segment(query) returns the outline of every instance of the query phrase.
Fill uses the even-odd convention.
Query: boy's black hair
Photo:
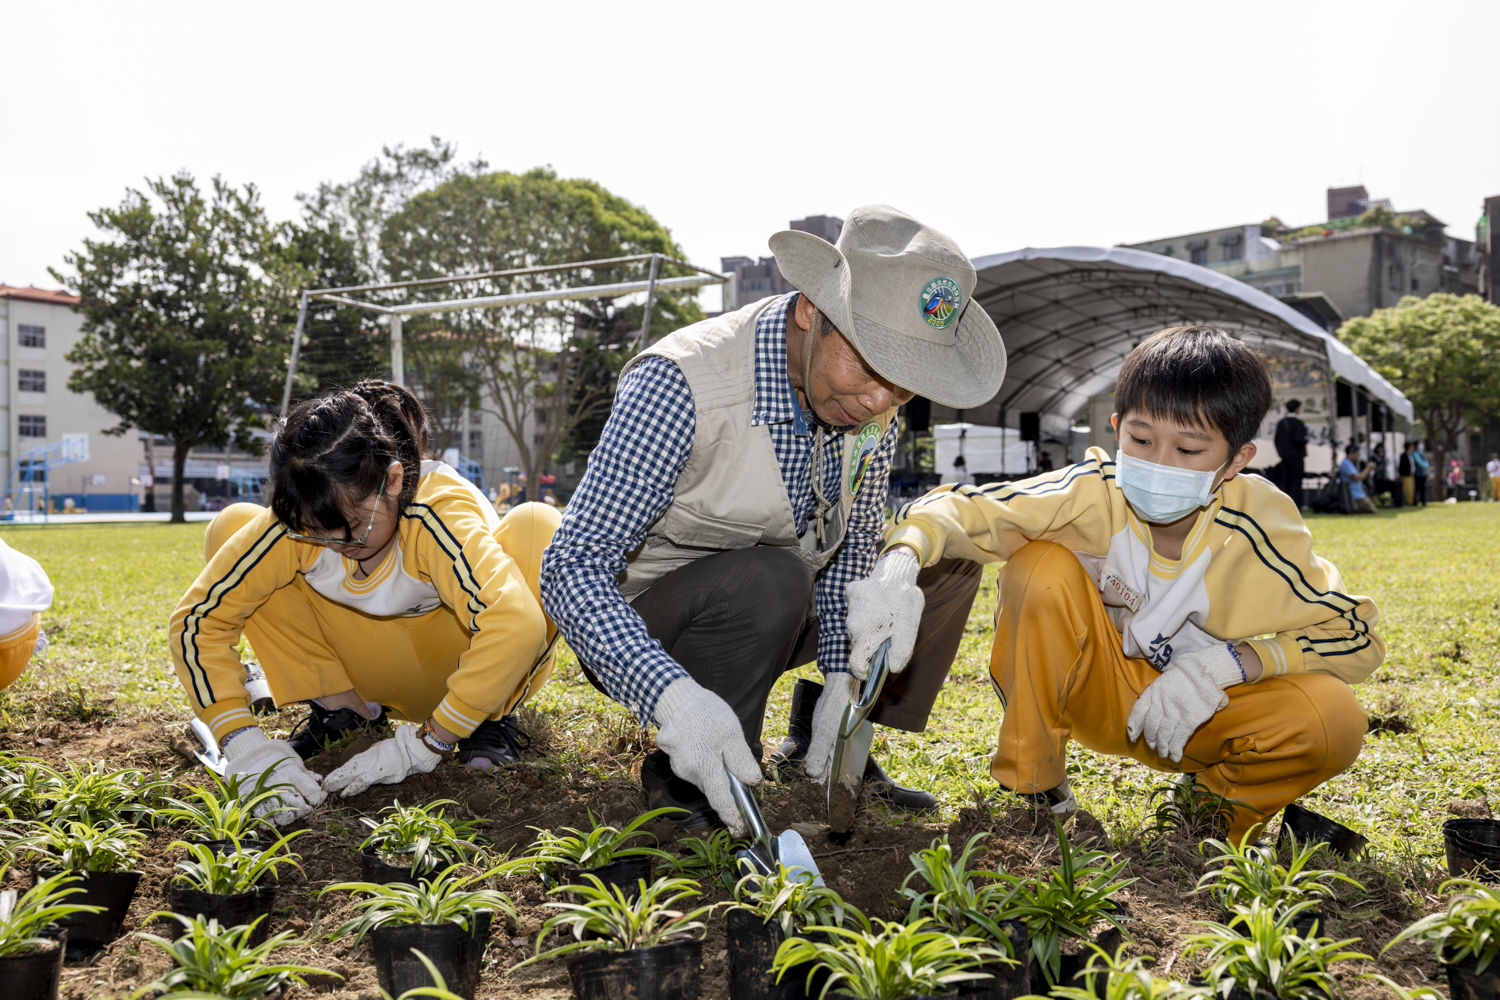
[[[1161,330],[1142,341],[1125,358],[1116,381],[1115,408],[1121,419],[1133,411],[1195,427],[1211,426],[1227,438],[1232,456],[1242,445],[1255,439],[1272,402],[1271,385],[1264,361],[1254,350],[1222,329],[1202,326],[1182,326]]]
[[[420,401],[405,388],[379,380],[363,380],[351,389],[334,389],[299,403],[282,421],[270,445],[269,462],[272,511],[279,520],[298,533],[324,532],[349,536],[360,526],[349,525],[344,510],[377,492],[391,462],[400,461],[404,474],[397,510],[404,509],[414,497],[420,474],[420,463],[428,444],[428,420]]]

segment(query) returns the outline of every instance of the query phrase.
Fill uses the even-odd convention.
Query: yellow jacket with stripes
[[[176,670],[195,712],[219,737],[252,722],[237,645],[244,623],[275,592],[302,576],[319,596],[378,617],[407,617],[426,614],[453,614],[471,634],[470,644],[447,679],[448,690],[432,717],[461,737],[501,706],[546,651],[548,626],[541,608],[514,560],[504,551],[494,535],[499,521],[492,505],[466,480],[442,463],[424,462],[415,499],[401,512],[396,542],[378,568],[364,581],[344,580],[354,565],[326,547],[292,541],[268,508],[236,532],[215,554],[182,599],[170,620],[169,639]]]
[[[902,509],[887,533],[886,548],[899,543],[915,549],[924,567],[946,556],[987,562],[1004,561],[1027,542],[1046,539],[1071,549],[1094,578],[1128,656],[1145,658],[1161,669],[1173,655],[1219,642],[1250,642],[1260,657],[1265,677],[1318,670],[1352,683],[1365,679],[1384,659],[1384,645],[1374,631],[1379,615],[1369,598],[1347,594],[1337,569],[1313,552],[1311,535],[1290,499],[1262,477],[1242,474],[1222,484],[1210,504],[1200,512],[1177,561],[1165,559],[1151,548],[1149,526],[1136,517],[1115,481],[1115,461],[1104,450],[1093,447],[1079,464],[1015,483],[940,487]]]

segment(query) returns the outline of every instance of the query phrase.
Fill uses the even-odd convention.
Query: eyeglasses
[[[287,529],[286,536],[294,540],[312,543],[328,547],[343,548],[362,548],[373,531],[373,527],[380,508],[379,500],[384,494],[387,477],[383,477],[380,485],[375,494],[376,500],[369,523],[364,533],[357,538],[341,538],[333,536],[318,536],[301,534]]]

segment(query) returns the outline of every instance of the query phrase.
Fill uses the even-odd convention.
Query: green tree
[[[1500,308],[1475,295],[1434,294],[1425,298],[1405,297],[1396,306],[1346,321],[1338,335],[1356,353],[1407,396],[1435,451],[1434,479],[1439,479],[1450,451],[1456,446],[1459,433],[1466,427],[1500,417]]]
[[[91,212],[89,218],[104,235],[64,258],[72,273],[51,272],[81,297],[83,336],[67,356],[77,367],[69,379],[69,389],[89,393],[121,422],[105,432],[119,436],[135,428],[170,439],[173,453],[172,521],[184,521],[183,473],[188,452],[195,447],[259,449],[254,430],[262,426],[265,407],[278,401],[295,317],[294,290],[307,280],[288,252],[286,227],[269,223],[253,186],[237,189],[215,176],[210,192],[202,192],[189,174],[147,181],[148,194],[131,188],[120,206]]]
[[[460,168],[455,145],[433,135],[426,147],[387,146],[350,181],[321,183],[314,192],[297,195],[303,210],[303,226],[321,269],[316,283],[323,288],[390,282],[391,274],[380,245],[380,235],[392,215],[400,211],[412,197],[452,179],[461,169],[475,174],[488,168],[481,159]],[[388,321],[353,308],[311,302],[299,365],[294,394],[299,396],[337,384],[348,385],[367,375],[390,374],[388,334],[379,331]],[[422,318],[407,322],[404,333],[405,380],[424,403],[433,422],[433,441],[437,450],[454,443],[464,414],[477,400],[478,376],[466,365],[461,341],[439,324]],[[381,305],[407,301],[406,292],[365,292],[355,297]]]
[[[460,173],[431,190],[417,194],[387,224],[381,238],[382,254],[395,280],[488,272],[650,253],[682,257],[666,229],[647,212],[590,180],[560,178],[548,167],[524,172]],[[534,483],[575,428],[592,427],[595,437],[612,399],[615,372],[637,347],[644,314],[643,301],[601,298],[446,313],[434,323],[453,333],[482,382],[484,404],[514,441],[529,482]],[[645,278],[648,266],[644,264],[485,279],[463,283],[465,296],[502,295]],[[658,336],[702,316],[692,291],[667,291],[654,298],[651,328]],[[660,277],[682,272],[663,265]],[[589,447],[574,443],[574,454],[586,453]]]

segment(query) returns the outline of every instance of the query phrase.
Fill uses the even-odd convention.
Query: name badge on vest
[[[879,424],[872,421],[860,427],[855,437],[849,471],[848,485],[850,496],[857,495],[869,466],[873,460],[881,435],[881,428]]]
[[[1105,573],[1101,581],[1101,588],[1107,596],[1112,596],[1117,599],[1133,613],[1139,612],[1142,599],[1141,595],[1126,585],[1122,579],[1114,572],[1110,571]]]

